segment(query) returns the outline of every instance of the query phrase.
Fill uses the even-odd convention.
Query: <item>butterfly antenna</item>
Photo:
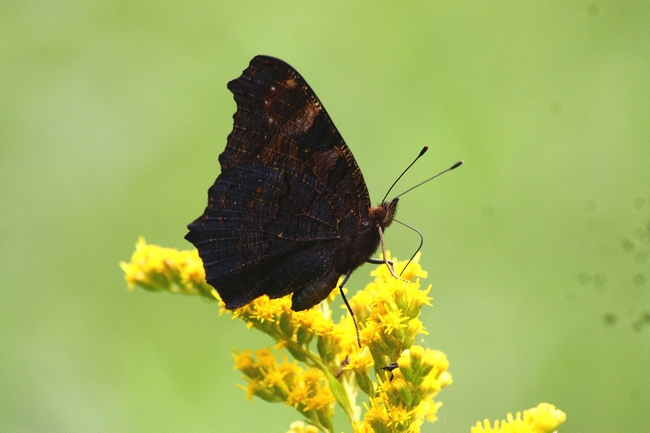
[[[446,169],[416,185],[403,192],[395,197],[395,198],[400,197],[404,195],[414,189],[430,181],[447,172],[455,169],[462,165],[465,162],[462,160],[460,160],[450,167]]]
[[[421,249],[423,245],[423,237],[422,233],[413,227],[403,222],[396,219],[393,219],[393,221],[398,223],[412,230],[417,233],[420,238],[420,242],[419,246],[415,252],[408,261],[407,263],[399,274],[401,278],[401,276],[405,270],[415,257],[417,254]]]
[[[416,161],[426,153],[428,149],[428,146],[424,146],[424,147],[419,154],[413,161],[400,175],[394,182],[388,190],[381,202],[382,203],[384,203],[390,192],[397,183],[410,168],[414,165]]]

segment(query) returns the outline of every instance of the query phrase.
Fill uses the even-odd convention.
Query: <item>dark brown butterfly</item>
[[[317,97],[297,71],[280,59],[257,55],[239,78],[228,83],[237,104],[233,127],[225,151],[220,155],[221,173],[209,191],[209,202],[202,216],[190,224],[185,238],[196,246],[204,264],[207,282],[217,289],[228,309],[238,308],[265,294],[274,299],[292,293],[292,309],[298,311],[313,307],[328,296],[342,275],[349,277],[353,270],[369,260],[379,245],[382,231],[391,224],[397,207],[398,198],[372,208],[362,174],[352,154]]]
[[[221,173],[209,191],[209,201],[203,215],[189,225],[185,238],[196,246],[204,264],[207,282],[216,288],[229,310],[240,307],[265,294],[274,299],[292,293],[292,310],[300,311],[318,304],[329,295],[342,275],[347,279],[356,268],[366,262],[381,263],[385,261],[371,258],[383,238],[383,232],[393,221],[398,201],[397,197],[372,208],[362,174],[352,154],[317,97],[297,71],[280,59],[257,55],[239,78],[228,83],[237,104],[233,130],[229,136],[225,151],[220,155]]]

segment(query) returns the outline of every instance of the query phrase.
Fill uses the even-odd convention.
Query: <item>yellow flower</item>
[[[373,365],[374,363],[369,351],[367,348],[363,348],[362,350],[350,356],[349,361],[345,369],[354,371],[363,372],[367,373]]]
[[[537,407],[524,411],[523,416],[519,411],[514,418],[510,412],[507,416],[507,420],[495,421],[491,428],[489,420],[485,419],[482,426],[480,422],[471,428],[471,433],[550,433],[556,431],[559,426],[565,421],[566,417],[565,413],[555,408],[555,406],[545,403],[541,403]]]
[[[302,368],[298,366],[296,362],[289,362],[284,354],[283,356],[283,362],[277,366],[278,371],[282,373],[286,383],[292,383],[294,379],[293,378],[297,375],[301,374]]]
[[[387,427],[391,420],[391,417],[388,412],[386,407],[382,404],[378,404],[377,400],[371,398],[369,406],[364,403],[366,410],[363,422],[357,424],[361,431],[381,433],[388,433],[389,431]]]
[[[305,406],[305,410],[311,410],[320,411],[327,410],[334,402],[335,404],[335,399],[332,394],[328,387],[323,387],[319,388],[318,392],[307,400]]]
[[[396,272],[400,277],[410,281],[416,280],[414,279],[418,278],[428,278],[428,273],[422,269],[422,267],[419,263],[421,256],[421,252],[418,252],[411,262],[406,267],[406,262],[401,262],[396,265]]]
[[[395,329],[404,328],[408,326],[402,322],[408,321],[408,317],[404,317],[401,315],[401,311],[388,311],[383,314],[377,314],[377,318],[383,328],[386,334],[391,334]]]
[[[120,265],[125,274],[129,289],[133,289],[136,285],[151,291],[160,291],[165,290],[172,293],[189,294],[199,294],[215,301],[215,290],[205,282],[205,274],[202,262],[196,250],[184,251],[147,244],[145,239],[141,237],[136,245],[136,249],[129,263],[121,262]]]
[[[428,278],[428,273],[424,271],[419,263],[421,256],[421,252],[418,252],[411,262],[403,261],[397,261],[397,259],[393,259],[395,273],[401,278],[405,280],[412,281],[418,278]],[[393,278],[390,271],[386,265],[382,265],[377,267],[371,272],[371,276],[376,277],[376,280],[388,281]],[[390,251],[386,251],[386,259],[391,261],[391,256]]]
[[[309,399],[309,388],[305,387],[303,383],[296,383],[291,389],[286,401],[287,406],[292,406],[299,410],[304,407],[305,402]]]
[[[319,432],[318,428],[312,425],[306,425],[304,422],[300,421],[295,421],[297,422],[293,422],[290,426],[290,430],[286,433],[317,433]]]
[[[546,403],[541,403],[535,408],[530,409],[524,412],[524,419],[527,419],[529,423],[534,425],[538,432],[551,432],[556,430],[566,419],[566,414],[553,405]]]
[[[303,370],[294,363],[289,363],[285,355],[281,363],[277,363],[277,356],[272,353],[270,349],[266,348],[255,351],[255,359],[250,353],[250,349],[240,353],[235,352],[233,356],[235,360],[235,367],[244,373],[246,379],[249,384],[245,387],[247,398],[250,398],[254,395],[272,402],[282,402],[286,400],[294,377]]]
[[[246,349],[241,353],[236,353],[232,355],[235,361],[235,368],[239,370],[243,373],[250,378],[257,377],[258,373],[254,360],[250,354],[250,350]]]
[[[386,427],[393,427],[395,431],[403,431],[402,427],[407,426],[411,423],[412,419],[412,414],[408,411],[402,406],[395,406],[390,408],[390,419]]]

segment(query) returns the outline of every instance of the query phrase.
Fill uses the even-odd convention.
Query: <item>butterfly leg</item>
[[[345,284],[348,280],[352,273],[351,269],[345,276],[342,281],[339,285],[339,289],[343,300],[348,310],[349,311],[355,327],[356,335],[359,348],[362,348],[360,340],[360,333],[358,324],[354,313],[344,293],[343,288]]]
[[[391,260],[385,260],[381,258],[368,258],[367,261],[367,263],[380,265],[385,263],[392,266],[393,265],[393,261]]]

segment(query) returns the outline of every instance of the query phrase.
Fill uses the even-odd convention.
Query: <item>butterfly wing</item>
[[[308,308],[323,300],[336,285],[339,275],[333,268],[334,253],[343,239],[355,235],[368,220],[369,198],[363,177],[351,153],[318,99],[302,77],[292,67],[280,60],[258,55],[240,77],[228,84],[237,104],[233,130],[229,136],[226,150],[218,157],[223,170],[209,191],[209,202],[204,214],[190,225],[186,238],[196,246],[204,263],[207,281],[218,290],[227,307],[234,308],[244,305],[263,294],[278,298],[294,291],[293,308],[297,310]]]

